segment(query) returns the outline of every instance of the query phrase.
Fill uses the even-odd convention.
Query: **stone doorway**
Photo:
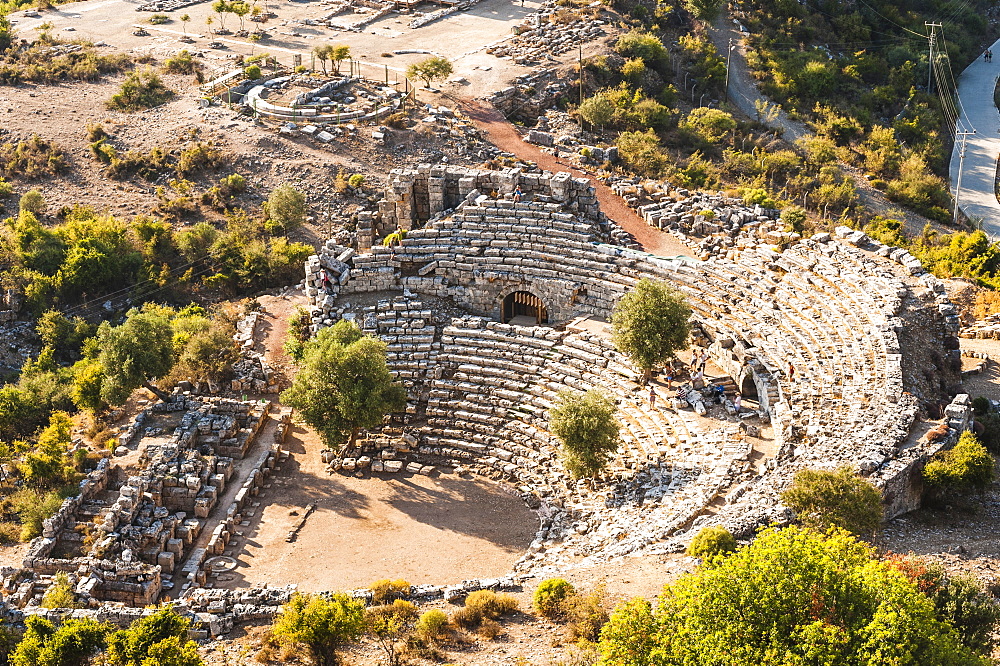
[[[746,372],[740,385],[740,391],[744,404],[748,403],[754,403],[750,406],[755,407],[759,405],[759,395],[753,372]]]
[[[501,306],[501,322],[523,325],[539,325],[548,323],[547,309],[540,298],[527,291],[515,291],[504,297]]]

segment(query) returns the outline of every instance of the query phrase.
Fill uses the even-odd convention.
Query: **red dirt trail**
[[[588,179],[594,187],[603,212],[623,229],[632,235],[645,251],[658,256],[694,255],[693,250],[671,235],[649,225],[603,182],[528,143],[524,142],[515,127],[495,108],[476,101],[463,98],[452,98],[477,127],[486,132],[492,143],[505,152],[513,153],[523,160],[534,162],[542,169],[553,172],[566,171],[575,177]]]

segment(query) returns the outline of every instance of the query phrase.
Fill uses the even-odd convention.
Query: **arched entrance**
[[[545,324],[548,320],[546,307],[540,298],[526,291],[515,291],[504,297],[501,306],[501,322],[525,325],[534,325]]]
[[[740,390],[743,406],[750,409],[758,409],[760,405],[759,394],[753,371],[746,373],[740,383]]]

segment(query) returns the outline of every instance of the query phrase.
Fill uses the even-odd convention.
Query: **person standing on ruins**
[[[325,269],[321,269],[320,273],[321,283],[323,287],[325,292],[328,294],[332,293],[332,283],[330,279],[328,274]]]
[[[788,378],[790,382],[794,381],[795,369],[794,365],[790,361],[788,364]]]
[[[655,385],[650,387],[649,397],[650,409],[655,409],[656,396]]]
[[[740,392],[737,392],[734,397],[733,402],[734,407],[736,415],[739,415],[741,410],[741,402],[742,400]]]
[[[521,188],[517,186],[514,192],[513,197],[513,201],[516,203],[520,202],[523,195]]]

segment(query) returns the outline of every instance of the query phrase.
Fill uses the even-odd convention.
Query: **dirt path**
[[[487,133],[491,142],[504,151],[512,153],[523,159],[536,163],[541,169],[553,172],[568,172],[578,178],[585,178],[593,184],[603,212],[623,229],[632,235],[646,252],[659,256],[694,255],[693,250],[674,237],[649,225],[604,183],[588,174],[524,141],[516,129],[498,110],[481,102],[464,98],[449,98],[482,130]]]
[[[728,48],[732,49],[728,82],[729,100],[749,118],[758,118],[757,103],[774,104],[758,88],[747,64],[746,54],[748,49],[744,39],[745,34],[735,28],[729,15],[719,19],[715,26],[710,26],[708,30],[710,38],[724,59]],[[873,188],[860,170],[840,161],[840,167],[853,182],[860,201],[871,213],[903,221],[905,233],[909,236],[918,236],[928,223],[939,232],[948,233],[950,229],[923,216],[905,209],[889,200],[881,190]],[[783,109],[779,107],[776,117],[765,124],[778,131],[787,142],[792,143],[810,134],[809,128],[803,123],[790,119]],[[829,211],[833,217],[841,211]]]

